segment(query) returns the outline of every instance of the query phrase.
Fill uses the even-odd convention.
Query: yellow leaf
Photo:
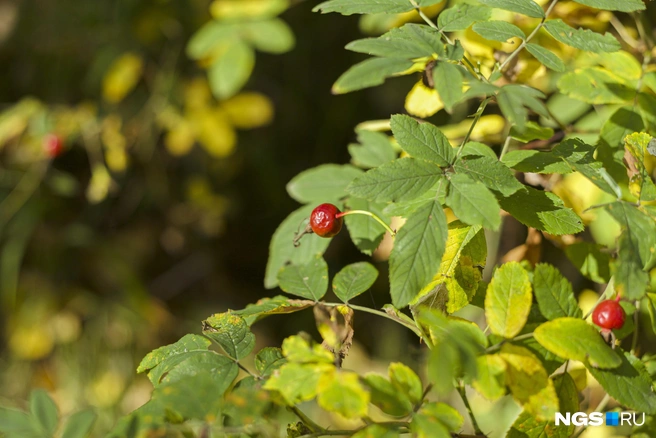
[[[204,109],[210,106],[213,101],[212,94],[208,82],[203,78],[195,78],[186,85],[184,89],[184,98],[185,108],[189,110],[195,110]]]
[[[18,327],[10,334],[9,343],[9,349],[17,358],[25,360],[36,360],[41,359],[50,354],[54,346],[53,338],[49,330],[39,325],[35,325],[28,327]]]
[[[406,97],[405,106],[406,111],[411,115],[423,118],[430,117],[445,107],[441,100],[437,91],[426,86],[422,81],[418,81]]]
[[[599,188],[595,184],[580,173],[577,172],[566,175],[553,186],[552,191],[562,199],[566,207],[572,208],[583,220],[586,224],[594,220],[597,216],[598,211],[594,210],[584,211],[591,206],[600,203],[605,193]]]
[[[243,129],[250,129],[260,127],[269,124],[273,118],[274,111],[273,105],[267,96],[259,93],[251,92],[246,92],[235,96],[222,103],[222,108],[230,121],[235,127]]]
[[[143,61],[139,56],[133,53],[126,53],[120,57],[113,63],[103,79],[103,96],[105,100],[111,103],[119,103],[135,87],[138,82],[143,70]]]
[[[126,150],[126,140],[121,131],[122,121],[117,115],[112,114],[102,121],[101,139],[105,147],[105,159],[110,170],[114,172],[122,172],[126,169],[128,162],[128,156]]]
[[[210,155],[220,158],[225,157],[231,154],[236,143],[236,133],[226,117],[223,113],[215,109],[208,109],[191,113],[187,119],[192,124],[198,140],[201,145]]]
[[[109,191],[112,182],[110,174],[102,164],[96,164],[92,170],[92,176],[86,191],[87,198],[90,203],[94,204],[102,202],[106,197]]]
[[[185,120],[181,120],[165,135],[165,145],[170,154],[176,156],[182,156],[188,154],[191,150],[195,141],[195,134],[191,123]]]
[[[273,17],[278,15],[289,7],[289,0],[215,0],[210,6],[210,12],[215,19],[254,18]]]

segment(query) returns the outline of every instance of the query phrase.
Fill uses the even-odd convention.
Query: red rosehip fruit
[[[594,310],[592,316],[593,323],[605,330],[621,329],[625,323],[626,314],[624,310],[621,306],[618,300],[605,300],[598,304]]]
[[[63,141],[58,135],[52,134],[48,134],[44,139],[43,144],[43,148],[47,156],[51,158],[54,158],[58,156],[62,153],[64,148]]]
[[[321,237],[329,238],[334,236],[340,232],[343,224],[343,218],[336,216],[341,212],[334,204],[325,203],[316,207],[312,212],[310,218],[310,227],[314,233]]]

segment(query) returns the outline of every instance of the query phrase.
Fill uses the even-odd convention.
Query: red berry
[[[43,143],[43,147],[46,154],[49,158],[54,158],[60,155],[63,151],[63,140],[58,135],[52,134],[48,134],[44,139]]]
[[[310,218],[310,225],[313,232],[319,236],[328,238],[334,236],[340,232],[343,224],[343,218],[335,216],[341,212],[335,205],[326,203],[318,206],[312,211]]]
[[[592,319],[595,324],[605,330],[619,329],[623,327],[626,316],[625,311],[617,300],[605,300],[598,304],[594,310],[592,315]]]

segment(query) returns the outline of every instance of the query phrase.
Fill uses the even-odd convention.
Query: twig
[[[398,323],[411,330],[418,336],[423,339],[423,337],[421,333],[417,327],[411,324],[382,311],[362,306],[355,305],[351,304],[337,303],[321,303],[322,305],[330,307],[334,307],[338,306],[347,305],[353,309],[383,317],[389,319]]]
[[[487,105],[492,100],[491,96],[483,100],[480,105],[476,113],[475,112],[475,117],[471,125],[469,130],[466,135],[457,152],[452,164],[456,162],[460,156],[466,144],[469,140],[476,125],[481,118]]]
[[[519,341],[532,338],[534,335],[533,331],[529,333],[523,334],[511,339],[506,339],[500,342],[499,343],[487,348],[485,352],[487,353],[491,353],[496,351],[500,349],[505,343]]]
[[[471,408],[468,398],[466,394],[466,388],[464,382],[460,381],[457,389],[461,397],[471,419],[476,435],[483,434],[479,426]]]

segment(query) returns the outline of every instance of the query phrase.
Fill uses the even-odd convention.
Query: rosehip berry
[[[625,321],[626,315],[618,300],[605,300],[598,304],[594,310],[592,316],[593,323],[605,330],[621,329],[623,326]]]
[[[58,135],[52,134],[48,134],[44,139],[43,143],[43,147],[46,154],[49,158],[54,158],[60,155],[63,151],[63,143],[62,139]]]
[[[342,212],[333,204],[326,203],[318,206],[312,211],[310,218],[310,225],[313,232],[319,236],[327,238],[332,237],[339,233],[343,224],[343,218],[337,215]]]

